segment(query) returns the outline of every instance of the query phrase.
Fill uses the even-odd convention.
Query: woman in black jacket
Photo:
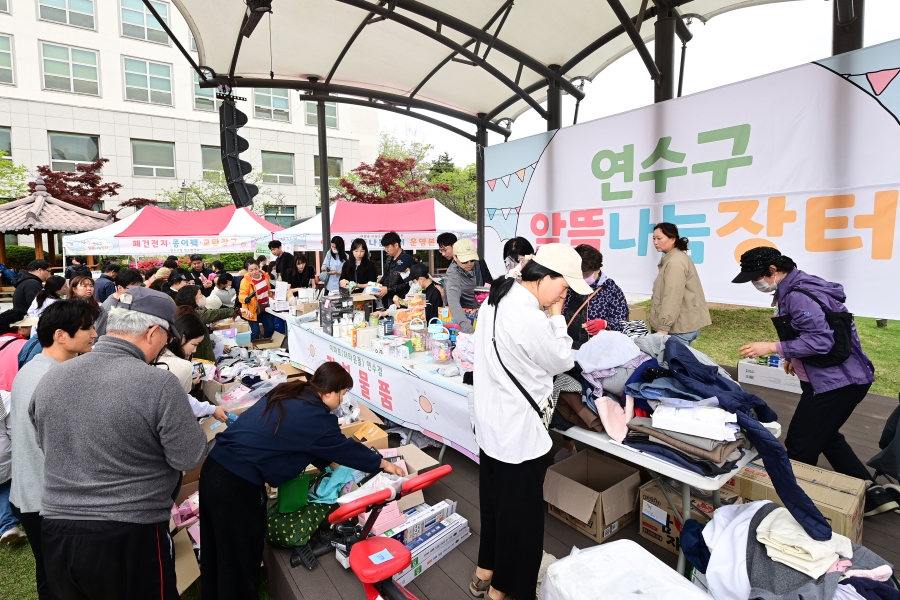
[[[375,266],[369,258],[369,253],[366,242],[361,238],[355,238],[351,244],[350,257],[345,263],[342,269],[339,285],[346,288],[349,282],[356,282],[359,286],[353,290],[361,292],[367,283],[376,281],[377,275]]]
[[[200,518],[203,549],[201,556],[201,584],[204,598],[257,598],[266,527],[266,483],[275,488],[297,477],[311,464],[322,469],[334,462],[369,473],[379,470],[398,475],[405,475],[402,470],[359,442],[344,436],[332,411],[339,406],[343,395],[353,386],[353,378],[336,362],[326,362],[317,369],[308,384],[302,380],[280,384],[240,416],[234,424],[216,438],[216,444],[202,467],[200,482],[200,495],[208,500],[201,503]]]

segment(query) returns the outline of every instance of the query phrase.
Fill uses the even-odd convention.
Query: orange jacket
[[[251,321],[256,321],[257,309],[258,304],[256,296],[251,297],[248,302],[247,298],[255,289],[255,284],[249,274],[243,277],[241,283],[238,298],[241,303],[243,308],[249,311],[250,315],[247,319]],[[269,287],[270,306],[274,293],[271,280],[267,273],[262,273]]]

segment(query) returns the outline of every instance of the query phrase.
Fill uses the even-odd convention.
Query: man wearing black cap
[[[49,372],[36,387],[29,410],[44,457],[44,481],[41,507],[44,560],[51,592],[59,598],[145,598],[178,599],[171,542],[168,531],[170,510],[181,484],[182,472],[198,467],[206,453],[206,436],[194,417],[186,395],[176,375],[149,365],[164,349],[170,337],[181,338],[174,325],[176,307],[165,294],[146,288],[132,288],[120,296],[118,307],[110,309],[106,335],[99,339],[92,351],[61,364]],[[95,374],[88,389],[73,391],[71,383],[87,372]]]

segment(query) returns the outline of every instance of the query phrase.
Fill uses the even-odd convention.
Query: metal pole
[[[864,12],[865,0],[833,0],[832,56],[863,48],[864,43]]]
[[[485,222],[485,179],[484,148],[488,145],[487,130],[483,120],[487,116],[483,113],[478,113],[479,118],[482,119],[477,128],[476,139],[476,169],[477,191],[477,202],[476,206],[477,214],[477,250],[480,258],[484,258]]]
[[[677,95],[680,98],[682,95],[685,62],[686,48],[686,42],[683,42],[681,49],[680,64],[678,84]]]
[[[547,102],[547,130],[552,131],[562,128],[562,89],[559,85],[557,80],[548,79]],[[550,65],[550,69],[557,73],[560,69],[560,65]]]
[[[320,182],[320,194],[322,229],[322,237],[323,249],[330,249],[330,203],[328,168],[328,149],[326,133],[325,104],[324,100],[319,100],[317,104],[317,115]]]
[[[671,15],[669,7],[659,2],[659,15],[655,24],[655,62],[661,74],[660,78],[656,83],[654,94],[654,102],[660,102],[674,98],[675,65],[674,60],[674,42],[676,23],[676,18]]]

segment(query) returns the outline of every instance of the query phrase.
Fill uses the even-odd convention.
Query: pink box
[[[374,535],[380,535],[383,533],[406,523],[406,514],[400,511],[396,501],[388,503],[379,515],[378,519],[373,526],[371,533]],[[364,525],[370,513],[365,513],[359,516],[360,523]]]
[[[194,543],[199,546],[200,544],[200,531],[199,522],[188,528],[188,534]]]

